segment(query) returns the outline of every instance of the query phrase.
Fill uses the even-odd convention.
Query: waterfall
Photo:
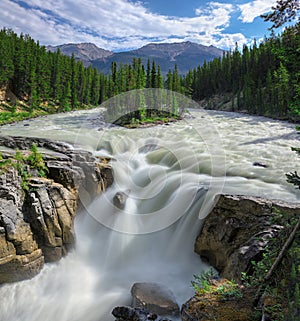
[[[97,111],[92,111],[50,116],[31,121],[29,126],[24,126],[20,123],[1,127],[1,133],[46,137],[66,140],[71,143],[83,145],[99,156],[111,156],[115,180],[113,185],[89,205],[82,199],[84,206],[76,218],[75,224],[77,239],[76,248],[58,263],[46,265],[40,274],[33,279],[13,284],[8,284],[0,286],[0,321],[108,321],[113,319],[110,313],[115,305],[131,304],[130,289],[134,282],[159,282],[171,288],[180,304],[193,295],[191,284],[193,275],[209,268],[193,251],[193,244],[205,217],[216,201],[216,195],[222,192],[236,194],[250,194],[296,202],[300,199],[294,188],[285,182],[284,174],[292,170],[298,161],[297,155],[290,150],[290,146],[300,147],[293,126],[283,122],[244,115],[213,112],[193,111],[194,118],[167,126],[133,130],[115,127],[101,130],[88,125],[88,118]],[[117,192],[124,192],[127,198],[123,210],[113,205],[113,199]],[[253,167],[255,161],[268,163],[268,168]]]

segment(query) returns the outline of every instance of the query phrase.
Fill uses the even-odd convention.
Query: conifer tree
[[[299,0],[277,0],[276,6],[271,7],[273,11],[270,13],[261,16],[266,20],[264,21],[269,21],[273,23],[272,28],[271,26],[272,29],[281,27],[284,23],[290,22],[297,17],[297,15],[299,12],[300,8],[300,4]]]

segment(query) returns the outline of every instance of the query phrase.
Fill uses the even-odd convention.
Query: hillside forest
[[[300,22],[293,26],[289,27],[280,35],[273,34],[258,45],[255,41],[252,46],[236,47],[232,50],[224,53],[223,57],[212,60],[190,71],[185,75],[179,75],[176,67],[163,76],[159,65],[152,61],[148,60],[147,65],[143,65],[141,59],[133,59],[132,64],[118,64],[113,62],[111,66],[111,72],[108,76],[91,67],[84,67],[82,62],[75,60],[74,56],[70,57],[61,54],[59,50],[53,53],[48,51],[28,35],[22,34],[18,35],[12,30],[3,28],[0,32],[0,123],[21,118],[31,117],[39,114],[73,110],[97,106],[111,97],[134,89],[153,88],[163,88],[183,94],[199,102],[205,107],[222,109],[225,103],[232,111],[243,111],[258,115],[264,115],[284,119],[291,119],[296,120],[300,118],[300,62],[299,58],[300,44]]]

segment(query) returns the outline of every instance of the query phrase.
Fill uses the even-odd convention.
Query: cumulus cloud
[[[230,21],[231,14],[235,9],[233,5],[231,4],[222,3],[214,2],[210,2],[209,4],[204,7],[200,7],[195,10],[195,14],[198,16],[202,17],[210,21],[212,20],[216,22],[221,26],[228,26]]]
[[[234,5],[215,2],[209,2],[205,8],[196,8],[194,17],[174,17],[152,13],[140,2],[134,2],[127,0],[83,0],[79,1],[67,0],[0,0],[0,7],[2,27],[11,27],[17,32],[29,33],[34,39],[39,40],[41,44],[50,44],[54,45],[73,42],[92,42],[100,47],[111,50],[119,50],[139,47],[150,42],[186,41],[187,40],[199,42],[205,45],[214,45],[226,49],[234,46],[235,41],[245,44],[246,40],[242,34],[223,34],[224,30],[230,23],[231,14],[235,9]],[[246,12],[247,8],[243,7],[242,12]]]
[[[239,18],[242,22],[247,23],[252,23],[256,17],[258,17],[263,14],[268,12],[272,9],[270,8],[275,5],[276,1],[272,0],[254,0],[254,1],[240,5],[238,6],[241,11],[241,15]]]

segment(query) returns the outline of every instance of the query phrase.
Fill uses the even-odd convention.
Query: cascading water
[[[0,321],[103,321],[114,320],[110,313],[115,305],[130,304],[130,288],[134,282],[160,282],[172,289],[180,304],[194,294],[190,284],[194,274],[208,267],[193,252],[193,244],[204,217],[213,205],[216,193],[248,194],[296,202],[300,198],[293,187],[286,183],[284,174],[294,169],[298,160],[297,155],[290,150],[290,146],[300,146],[293,125],[287,123],[232,113],[205,112],[197,110],[192,111],[193,118],[170,125],[143,129],[131,130],[116,127],[99,130],[96,125],[91,126],[91,119],[96,119],[99,111],[92,111],[50,116],[31,121],[28,127],[21,123],[1,127],[1,134],[48,137],[54,139],[61,139],[86,146],[97,155],[108,155],[112,157],[115,181],[112,186],[89,206],[82,195],[83,208],[76,218],[77,245],[75,250],[56,264],[47,264],[41,273],[31,280],[0,286]],[[113,205],[113,198],[117,192],[124,192],[128,196],[123,211]],[[252,166],[255,161],[267,163],[267,168]]]

